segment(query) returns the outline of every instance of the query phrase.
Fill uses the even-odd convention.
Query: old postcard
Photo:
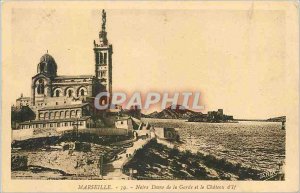
[[[1,38],[2,54],[2,127],[1,132],[2,160],[1,182],[3,192],[295,192],[299,189],[299,2],[295,1],[203,1],[166,1],[119,2],[101,1],[80,2],[74,1],[4,1],[1,8],[2,34]]]

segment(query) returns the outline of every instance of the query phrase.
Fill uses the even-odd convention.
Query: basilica
[[[53,57],[48,52],[41,57],[37,67],[37,73],[32,77],[31,90],[31,97],[26,97],[22,96],[16,100],[16,108],[29,107],[34,113],[36,117],[32,120],[28,120],[18,123],[16,129],[39,128],[58,128],[67,129],[74,126],[72,126],[75,120],[80,122],[80,127],[85,128],[93,124],[91,117],[94,111],[93,106],[93,98],[100,92],[107,92],[111,94],[112,90],[112,58],[113,50],[112,45],[108,42],[106,28],[106,13],[103,9],[102,14],[102,22],[101,29],[99,33],[99,39],[94,41],[93,49],[95,56],[95,74],[91,75],[77,75],[71,76],[59,75],[58,70],[58,65]],[[104,104],[109,103],[109,98],[101,98],[99,103]]]

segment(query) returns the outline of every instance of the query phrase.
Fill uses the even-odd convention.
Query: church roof
[[[60,76],[56,76],[55,79],[61,79],[59,80],[64,79],[75,79],[88,78],[92,78],[95,76],[93,75],[62,75]]]
[[[79,120],[77,121],[83,121],[88,119],[92,117],[90,116],[82,116],[84,117],[76,118],[72,118],[56,119],[40,120],[36,120],[26,121],[19,124],[21,125],[28,124],[33,123],[31,124],[41,123],[56,122],[60,122],[64,121],[66,122],[75,121]]]
[[[88,103],[83,103],[79,104],[72,104],[64,105],[48,106],[44,107],[38,110],[48,110],[63,109],[78,108],[88,105]]]
[[[37,67],[37,73],[43,73],[49,76],[49,75],[52,76],[52,77],[57,75],[57,65],[54,58],[51,55],[47,53],[43,55],[40,59],[40,61]]]
[[[45,62],[50,63],[48,62],[54,63],[55,63],[55,62],[54,58],[49,54],[48,53],[44,54],[40,59],[40,62]]]

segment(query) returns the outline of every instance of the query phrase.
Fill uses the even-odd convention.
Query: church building
[[[73,121],[80,120],[83,128],[92,123],[89,120],[93,112],[92,109],[94,97],[100,92],[105,92],[112,93],[112,58],[113,50],[112,45],[108,43],[106,28],[106,13],[104,9],[102,12],[102,22],[101,29],[99,33],[99,39],[94,41],[93,49],[95,56],[95,74],[91,75],[75,75],[71,76],[59,75],[58,70],[59,63],[58,65],[55,60],[48,52],[40,58],[40,60],[37,66],[37,73],[32,77],[31,90],[31,97],[26,97],[22,96],[16,100],[16,108],[22,108],[22,106],[29,106],[36,115],[35,119],[20,123],[18,129],[28,128],[63,127],[70,127]],[[105,104],[109,103],[109,98],[102,98],[100,102],[101,104]]]

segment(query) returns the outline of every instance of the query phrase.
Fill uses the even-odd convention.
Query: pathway
[[[120,158],[110,163],[104,165],[104,174],[103,179],[107,180],[114,179],[129,179],[130,177],[124,174],[123,174],[122,170],[124,165],[133,158],[137,150],[143,148],[143,146],[149,142],[151,140],[149,139],[140,139],[134,142],[133,141],[133,146],[126,149],[126,151],[118,156]]]

